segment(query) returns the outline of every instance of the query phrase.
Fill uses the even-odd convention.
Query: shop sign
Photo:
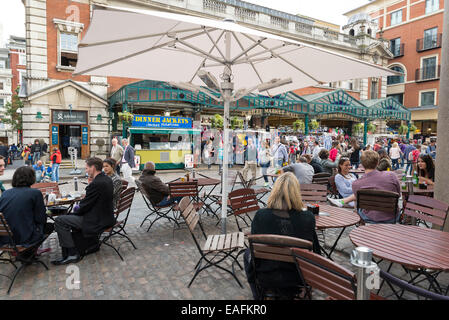
[[[88,145],[88,127],[82,127],[82,144],[84,145]]]
[[[185,166],[186,170],[188,168],[193,168],[194,166],[194,159],[193,154],[186,154],[185,157]]]
[[[192,118],[177,117],[155,116],[144,116],[135,114],[132,123],[132,127],[140,127],[163,128],[192,128]]]
[[[83,111],[74,111],[58,110],[54,110],[52,111],[53,119],[53,123],[64,124],[74,124],[72,123],[81,124],[87,124],[87,112]]]
[[[57,145],[59,144],[58,139],[59,132],[58,131],[58,126],[52,126],[52,145]]]

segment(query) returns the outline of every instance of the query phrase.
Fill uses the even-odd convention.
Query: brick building
[[[444,4],[444,0],[376,0],[346,13],[347,17],[359,14],[368,14],[374,22],[380,26],[376,37],[388,40],[390,44],[390,49],[394,57],[389,60],[388,67],[394,70],[402,72],[405,76],[396,76],[388,77],[387,84],[387,96],[393,96],[412,111],[412,120],[418,129],[417,133],[427,136],[436,135],[436,130],[438,106],[441,48]]]

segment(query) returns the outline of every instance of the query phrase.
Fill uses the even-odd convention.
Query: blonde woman
[[[282,235],[300,238],[313,242],[313,251],[320,254],[318,239],[315,230],[315,217],[310,211],[306,211],[302,201],[299,182],[295,175],[291,171],[281,175],[275,182],[267,203],[267,208],[261,209],[257,211],[251,225],[251,234],[269,234]],[[285,292],[286,296],[294,295],[294,292],[301,283],[296,269],[293,264],[264,260],[256,260],[255,265],[258,272],[258,279],[262,287],[276,288]],[[254,280],[254,272],[249,249],[245,253],[244,261],[247,278],[255,299],[259,299]]]
[[[394,142],[391,147],[389,152],[390,158],[392,162],[393,170],[398,170],[399,168],[399,161],[401,157],[401,151],[399,147],[397,142]]]

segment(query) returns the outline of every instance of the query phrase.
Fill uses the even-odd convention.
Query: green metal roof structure
[[[392,97],[386,98],[360,101],[350,95],[342,89],[333,90],[314,94],[300,96],[292,92],[288,92],[277,96],[271,97],[262,95],[250,94],[231,105],[231,111],[248,111],[260,108],[269,114],[269,110],[282,111],[290,115],[297,115],[306,119],[306,133],[308,133],[308,118],[320,118],[320,116],[341,115],[349,116],[355,120],[367,122],[376,119],[395,120],[411,122],[411,112]],[[200,108],[224,109],[222,105],[202,92],[196,93],[172,87],[165,82],[145,80],[123,86],[109,98],[109,112],[113,114],[115,105],[121,105],[123,111],[127,111],[129,103],[135,106],[144,106],[156,102],[188,103]],[[219,96],[219,94],[211,91],[214,95]]]

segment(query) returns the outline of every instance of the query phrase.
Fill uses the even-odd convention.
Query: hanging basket
[[[133,121],[134,115],[132,113],[128,112],[120,112],[118,113],[119,119],[120,121],[126,124],[131,124]]]

